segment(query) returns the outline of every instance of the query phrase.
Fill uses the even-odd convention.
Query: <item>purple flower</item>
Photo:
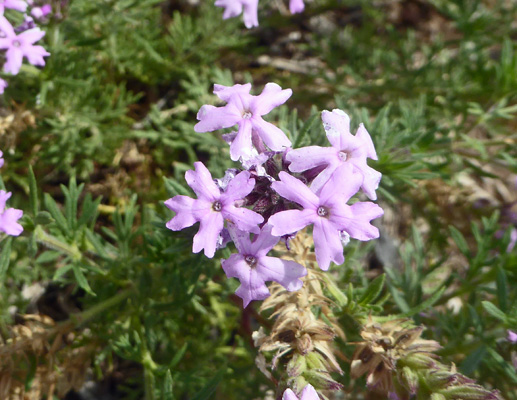
[[[32,8],[31,13],[32,16],[37,19],[41,19],[45,17],[52,12],[52,8],[50,4],[46,4],[41,7],[36,7]]]
[[[304,210],[288,210],[277,213],[270,217],[268,223],[273,225],[272,234],[276,236],[280,236],[298,231],[309,225],[313,224],[313,237],[317,262],[322,270],[328,270],[331,261],[339,265],[344,262],[342,239],[341,231],[345,232],[353,238],[364,241],[379,237],[379,232],[377,228],[370,224],[371,220],[383,215],[383,210],[376,204],[369,202],[357,202],[350,206],[345,204],[359,189],[362,180],[360,174],[354,173],[351,167],[346,164],[337,170],[321,190],[319,196],[311,191],[304,183],[285,172],[280,172],[279,176],[281,181],[272,183],[272,188],[283,197],[301,205]]]
[[[303,0],[290,0],[289,5],[290,12],[293,14],[303,12],[304,8],[305,8]]]
[[[251,241],[248,233],[240,231],[234,228],[228,228],[239,253],[233,254],[226,260],[222,260],[222,267],[228,278],[237,278],[242,283],[235,293],[243,299],[243,306],[247,307],[251,300],[263,300],[269,296],[269,291],[264,282],[269,281],[276,281],[289,291],[295,291],[301,288],[303,282],[299,279],[308,273],[303,266],[293,261],[289,261],[274,257],[268,257],[267,253],[277,244],[280,238],[272,235],[270,225],[265,225],[259,234]]]
[[[322,114],[322,119],[327,137],[333,147],[310,146],[290,151],[285,158],[291,162],[289,169],[293,172],[302,172],[320,166],[327,166],[314,180],[311,187],[313,191],[318,192],[321,188],[330,178],[336,169],[342,164],[350,164],[354,170],[362,175],[363,179],[361,187],[370,199],[375,200],[376,196],[375,191],[378,187],[382,174],[367,165],[366,157],[377,160],[377,156],[370,136],[362,123],[355,136],[350,133],[350,119],[347,114],[340,110],[336,109],[331,112],[325,110]]]
[[[5,8],[13,9],[21,12],[25,12],[27,8],[27,4],[25,1],[21,0],[0,0],[0,14],[4,13]]]
[[[24,55],[31,64],[39,66],[46,65],[43,57],[51,55],[41,46],[32,45],[43,37],[46,34],[38,28],[35,28],[25,31],[18,35],[14,31],[13,27],[5,17],[0,16],[0,29],[3,34],[0,40],[0,49],[7,49],[6,56],[7,60],[4,66],[5,73],[17,74],[21,67]]]
[[[243,18],[245,25],[248,29],[254,27],[258,26],[258,0],[216,0],[215,3],[216,6],[225,8],[223,15],[223,19],[235,17],[243,13]]]
[[[507,338],[509,342],[514,343],[514,344],[517,343],[517,333],[511,330],[509,330],[507,331],[508,335]]]
[[[0,190],[0,231],[4,232],[9,235],[14,236],[20,235],[24,228],[17,222],[23,215],[23,211],[18,209],[10,208],[6,208],[6,202],[11,196],[11,192],[5,192],[4,190]]]
[[[190,170],[185,173],[185,180],[194,191],[199,199],[193,199],[189,197],[180,195],[165,201],[165,205],[170,209],[176,212],[176,216],[166,224],[167,228],[176,231],[192,226],[195,222],[200,222],[199,232],[194,236],[193,247],[193,252],[197,253],[204,249],[204,254],[210,258],[214,256],[219,236],[224,226],[224,219],[232,222],[241,230],[255,233],[259,232],[258,224],[264,221],[262,216],[245,208],[241,208],[236,205],[237,200],[241,200],[253,190],[256,181],[250,178],[249,171],[244,171],[236,175],[234,179],[229,182],[225,191],[221,192],[213,180],[209,170],[200,162],[194,162],[195,171]]]
[[[308,384],[304,387],[304,388],[301,394],[301,397],[299,399],[296,395],[291,389],[286,389],[282,397],[282,400],[320,400],[320,399],[316,391],[312,385]]]
[[[262,116],[267,114],[274,108],[284,103],[293,94],[291,89],[282,90],[280,86],[274,83],[268,83],[260,95],[256,96],[250,95],[251,84],[228,86],[214,85],[214,93],[221,99],[228,103],[222,107],[215,107],[211,105],[203,105],[196,116],[199,121],[194,128],[196,132],[207,132],[230,127],[238,124],[238,131],[230,146],[230,153],[232,160],[236,161],[241,157],[248,159],[252,156],[252,143],[262,153],[262,140],[271,150],[281,151],[292,144],[284,133],[276,126],[263,120]]]

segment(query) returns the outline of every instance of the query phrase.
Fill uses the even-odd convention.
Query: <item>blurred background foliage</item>
[[[442,359],[488,387],[499,389],[506,399],[517,399],[517,346],[507,340],[507,329],[517,329],[517,252],[513,246],[517,232],[517,47],[517,2],[507,0],[306,0],[306,12],[290,17],[283,1],[260,1],[260,27],[247,31],[239,18],[222,21],[222,10],[211,1],[179,0],[75,0],[58,3],[62,13],[48,21],[44,42],[51,55],[44,69],[25,66],[1,98],[0,145],[6,159],[1,184],[14,193],[9,205],[25,210],[23,236],[2,241],[0,261],[1,334],[5,344],[21,324],[23,339],[37,336],[40,348],[28,343],[15,353],[4,350],[0,375],[10,377],[10,390],[26,391],[31,399],[112,399],[259,399],[275,388],[257,369],[251,331],[270,323],[252,307],[244,310],[235,294],[236,280],[226,280],[218,261],[231,253],[225,248],[212,260],[190,253],[194,228],[172,233],[163,225],[172,215],[162,204],[170,196],[190,193],[183,174],[201,159],[217,178],[231,165],[227,144],[216,134],[195,134],[196,112],[202,104],[217,104],[212,85],[253,82],[256,94],[269,81],[294,90],[293,98],[270,115],[298,146],[327,143],[317,114],[324,109],[341,108],[351,115],[354,128],[362,121],[374,139],[379,159],[370,165],[383,173],[378,202],[387,210],[378,224],[383,234],[374,244],[349,243],[344,266],[330,268],[338,286],[350,296],[350,305],[337,313],[351,343],[359,338],[354,316],[402,314],[427,327],[423,337],[440,341]],[[363,399],[364,381],[351,381],[344,361],[345,376],[335,378],[345,385],[348,399]],[[370,281],[384,273],[387,279],[365,300]],[[340,341],[341,354],[350,358],[354,346]],[[31,314],[48,316],[33,322]]]

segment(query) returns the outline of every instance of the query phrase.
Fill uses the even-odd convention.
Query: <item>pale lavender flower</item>
[[[171,210],[176,212],[176,216],[166,223],[167,228],[176,231],[191,226],[196,222],[200,222],[199,232],[194,236],[193,247],[193,252],[197,253],[204,249],[204,254],[210,258],[214,256],[220,233],[223,229],[225,220],[233,222],[239,229],[255,233],[259,232],[258,224],[263,223],[263,217],[252,211],[238,206],[237,202],[249,194],[254,188],[255,180],[250,178],[249,171],[244,171],[235,176],[228,184],[225,191],[221,192],[213,180],[209,170],[200,162],[194,162],[195,171],[190,170],[186,172],[185,177],[188,184],[194,191],[199,198],[195,199],[180,195],[165,201],[165,205]]]
[[[52,8],[50,4],[44,4],[44,5],[40,7],[36,7],[32,8],[31,13],[32,16],[37,19],[41,19],[44,18],[52,12]]]
[[[509,342],[514,343],[514,344],[517,343],[517,333],[511,330],[509,330],[507,331],[508,335],[507,338]]]
[[[17,74],[21,67],[24,55],[31,64],[39,66],[46,65],[43,57],[51,55],[41,46],[34,46],[33,44],[41,39],[46,34],[38,28],[34,28],[23,32],[17,36],[9,21],[4,17],[0,15],[0,29],[3,34],[0,38],[0,49],[7,49],[6,56],[7,60],[4,66],[5,73]]]
[[[289,5],[289,9],[292,14],[304,12],[303,11],[305,7],[304,2],[303,0],[290,0]]]
[[[358,191],[362,181],[360,174],[354,173],[351,166],[346,164],[336,170],[334,174],[321,190],[319,196],[311,191],[304,183],[285,172],[280,172],[279,176],[281,181],[272,183],[272,188],[283,197],[301,205],[304,210],[288,210],[277,213],[270,217],[268,223],[273,226],[272,235],[280,236],[298,231],[309,225],[313,225],[313,237],[317,262],[322,270],[328,270],[331,261],[339,265],[344,262],[342,239],[342,230],[355,239],[365,241],[379,237],[379,232],[377,228],[370,224],[371,220],[383,215],[383,210],[376,204],[369,202],[357,202],[350,206],[345,203]]]
[[[12,236],[16,236],[20,235],[24,228],[17,222],[23,215],[23,211],[18,209],[10,208],[6,208],[6,204],[7,200],[11,197],[11,192],[5,192],[4,190],[0,190],[0,231]]]
[[[295,262],[267,256],[268,252],[277,244],[280,238],[272,235],[270,225],[265,225],[259,234],[254,237],[253,242],[249,238],[249,233],[238,230],[233,227],[229,227],[230,234],[239,253],[233,254],[226,260],[222,260],[222,267],[228,278],[238,278],[241,284],[235,293],[243,299],[243,306],[246,307],[253,300],[262,300],[268,297],[270,293],[264,282],[269,281],[276,281],[289,291],[297,291],[303,284],[300,278],[307,274],[306,268]]]
[[[4,14],[5,8],[13,9],[21,12],[25,12],[27,8],[27,3],[23,0],[0,0],[0,14]]]
[[[308,384],[304,387],[304,388],[301,394],[301,397],[299,399],[296,395],[291,389],[286,389],[282,397],[282,400],[320,400],[320,399],[316,391],[312,385]]]
[[[215,3],[216,6],[224,8],[223,19],[226,19],[238,16],[242,13],[245,26],[249,29],[250,28],[258,26],[258,0],[216,0]]]
[[[318,192],[321,188],[330,178],[336,169],[342,164],[350,164],[354,170],[362,175],[363,179],[361,187],[370,199],[375,200],[376,196],[375,191],[378,187],[382,174],[367,165],[367,158],[377,160],[375,149],[370,136],[362,123],[355,136],[350,133],[350,119],[347,114],[340,110],[336,109],[331,112],[325,110],[322,114],[322,119],[327,137],[333,147],[310,146],[290,151],[285,158],[291,162],[289,169],[293,172],[302,172],[320,166],[327,166],[314,180],[311,187],[313,191]]]
[[[281,151],[290,146],[291,142],[279,128],[272,124],[263,120],[262,116],[267,114],[274,108],[284,103],[292,94],[292,89],[283,89],[275,83],[268,83],[260,95],[256,96],[250,95],[251,84],[228,86],[214,85],[214,93],[221,99],[228,103],[222,107],[217,107],[210,105],[203,105],[196,116],[199,121],[193,129],[197,132],[207,132],[231,127],[237,124],[239,128],[237,133],[230,146],[230,154],[233,161],[237,161],[241,157],[248,160],[252,155],[253,143],[259,152],[264,152],[262,141],[272,150]]]

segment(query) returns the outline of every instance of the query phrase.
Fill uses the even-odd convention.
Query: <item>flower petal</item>
[[[5,54],[7,59],[4,65],[4,72],[9,73],[16,75],[19,71],[21,67],[23,58],[23,54],[20,48],[10,47]]]
[[[193,190],[200,199],[205,199],[212,202],[219,199],[221,195],[220,191],[215,183],[212,178],[211,174],[202,162],[194,162],[195,171],[190,170],[185,173],[185,178],[188,184]]]
[[[299,400],[318,400],[320,399],[316,391],[312,385],[308,384],[307,384],[303,390],[301,394],[301,399]]]
[[[258,225],[264,221],[263,217],[259,214],[255,212],[245,208],[240,207],[236,207],[232,205],[226,205],[221,212],[224,218],[235,224],[238,229],[248,232],[257,233],[261,232]]]
[[[251,120],[253,127],[267,146],[271,149],[275,151],[282,151],[286,148],[291,147],[291,141],[287,137],[283,131],[274,125],[264,120],[259,116],[254,115]]]
[[[251,83],[243,84],[236,84],[232,86],[226,86],[218,84],[214,84],[214,88],[213,93],[215,94],[222,100],[229,102],[229,99],[235,94],[240,94],[249,95],[252,86]],[[237,15],[241,13],[239,12]],[[216,4],[217,7],[217,1]]]
[[[315,248],[316,259],[320,268],[325,271],[328,270],[331,260],[338,265],[342,264],[344,261],[343,249],[340,237],[339,232],[336,228],[330,221],[323,218],[319,218],[314,222],[313,237]]]
[[[217,107],[210,105],[203,105],[200,109],[197,115],[197,119],[200,121],[194,127],[194,131],[199,133],[204,132],[209,132],[220,129],[227,128],[234,126],[242,117],[241,113],[237,110],[233,104],[228,104],[222,107]]]
[[[293,233],[298,231],[309,225],[313,224],[318,217],[315,211],[311,209],[306,209],[304,210],[289,210],[276,213],[269,218],[268,223],[273,226],[272,230],[272,234],[276,236],[281,236]]]
[[[245,25],[248,29],[259,26],[258,19],[258,0],[249,0],[243,4],[243,20]]]
[[[357,193],[363,181],[363,177],[361,173],[356,172],[350,164],[345,163],[336,169],[328,181],[321,190],[320,199],[321,204],[333,207],[336,203],[337,205],[346,203],[349,199]]]
[[[206,257],[211,258],[214,256],[217,244],[218,237],[224,226],[224,222],[221,213],[217,212],[211,212],[205,218],[200,220],[200,229],[194,237],[193,244],[193,252],[197,253],[204,249],[204,253]]]
[[[7,38],[11,38],[16,37],[16,34],[12,25],[2,14],[0,17],[0,30],[4,33]]]
[[[255,185],[255,179],[250,179],[250,173],[247,171],[242,171],[233,178],[229,183],[225,191],[221,196],[221,202],[224,204],[233,204],[235,201],[240,200],[247,196],[253,189]]]
[[[290,389],[289,388],[285,390],[282,397],[282,400],[299,400],[295,393]]]
[[[322,119],[324,128],[328,139],[334,148],[339,149],[345,149],[349,141],[354,138],[350,131],[350,119],[348,115],[341,110],[335,109],[331,112],[324,110],[322,113]]]
[[[230,146],[230,153],[232,161],[237,161],[241,157],[246,158],[250,156],[253,150],[252,143],[252,123],[248,120],[241,120],[239,124],[239,129],[237,133]]]
[[[287,153],[286,158],[291,164],[289,166],[289,170],[293,172],[302,172],[315,167],[323,165],[327,165],[339,162],[336,152],[334,148],[315,146],[307,146],[299,149],[291,150]]]
[[[38,41],[45,36],[45,32],[38,28],[33,28],[19,34],[18,37],[22,43],[27,44],[33,44]]]
[[[3,212],[0,216],[0,230],[11,236],[19,236],[23,231],[23,227],[17,222],[23,215],[23,211],[18,209],[9,208]]]
[[[177,213],[171,220],[166,223],[166,227],[174,231],[177,231],[193,225],[197,220],[194,215],[192,211],[194,206],[195,200],[191,198],[186,196],[179,195],[165,201],[164,203],[168,208]]]
[[[277,244],[280,238],[271,234],[272,226],[266,223],[259,234],[255,236],[253,241],[251,245],[250,251],[257,257],[264,256]]]
[[[242,282],[240,287],[235,292],[238,296],[242,298],[243,302],[243,307],[246,308],[252,300],[263,300],[269,297],[270,293],[266,285],[262,282],[256,279],[256,273],[254,270],[250,270],[250,279],[246,283]]]
[[[264,281],[274,281],[282,285],[287,291],[296,291],[302,287],[303,283],[300,278],[307,275],[306,269],[301,265],[293,261],[284,260],[279,258],[263,256],[259,258],[256,270]]]
[[[343,230],[348,233],[351,237],[363,241],[379,238],[379,229],[369,223],[370,221],[383,215],[384,213],[381,207],[371,202],[358,202],[350,206],[343,206],[340,210],[335,210],[331,218],[332,222],[341,230]]]
[[[359,126],[359,127],[355,136],[357,138],[362,142],[362,144],[365,148],[367,156],[368,157],[374,160],[378,160],[377,154],[371,138],[368,132],[362,123]]]
[[[283,171],[278,174],[281,181],[273,182],[271,186],[278,194],[287,199],[295,202],[306,208],[316,209],[319,204],[319,199],[304,183],[288,174],[289,173]]]
[[[260,116],[268,114],[271,110],[283,104],[291,97],[292,93],[292,89],[282,89],[278,84],[274,83],[269,83],[265,85],[265,86],[261,94],[254,97],[251,103],[251,110],[254,115],[260,115]]]

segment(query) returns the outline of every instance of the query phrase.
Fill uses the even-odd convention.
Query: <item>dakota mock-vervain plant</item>
[[[313,147],[290,150],[291,140],[277,127],[261,118],[291,97],[292,91],[269,82],[259,96],[250,95],[251,84],[231,86],[214,85],[214,94],[227,103],[224,107],[202,106],[197,116],[199,121],[194,128],[198,132],[207,132],[238,125],[239,129],[231,141],[230,152],[232,160],[239,160],[248,171],[226,174],[224,181],[231,179],[225,188],[218,188],[203,164],[195,162],[196,172],[189,171],[185,174],[187,182],[198,196],[198,201],[185,196],[177,196],[164,202],[177,215],[166,224],[169,229],[180,230],[200,221],[200,228],[194,239],[194,253],[205,248],[205,255],[212,258],[219,243],[223,243],[222,232],[225,219],[236,225],[228,227],[239,253],[222,262],[227,276],[240,278],[241,285],[237,292],[247,306],[251,300],[263,300],[269,293],[263,282],[270,280],[276,281],[289,290],[299,289],[299,278],[304,276],[303,268],[297,264],[265,256],[282,237],[291,238],[308,225],[312,225],[316,257],[320,268],[327,271],[332,261],[338,265],[344,262],[342,237],[350,237],[360,240],[370,240],[379,237],[379,230],[369,222],[383,215],[382,209],[372,202],[357,202],[349,206],[345,204],[363,187],[367,187],[370,198],[374,197],[380,174],[367,166],[365,157],[376,158],[372,141],[363,126],[356,138],[349,134],[349,118],[341,111],[323,112],[323,121],[329,140],[338,148],[325,149],[330,165],[312,180],[325,183],[316,193],[285,169],[291,159],[299,160],[294,171],[301,172],[320,168],[323,161],[321,148]],[[290,157],[291,153],[303,154],[303,162],[299,156]],[[251,242],[246,236],[251,233],[256,234]],[[262,224],[262,231],[258,235],[257,224]],[[247,210],[244,205],[253,207],[253,211]],[[370,175],[376,175],[373,185]],[[237,209],[242,217],[236,218]],[[268,166],[262,171],[261,164]]]

